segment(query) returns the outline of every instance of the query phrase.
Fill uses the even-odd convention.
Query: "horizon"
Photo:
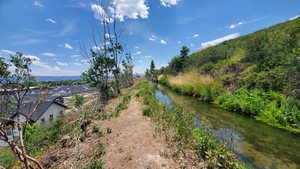
[[[131,53],[134,59],[134,72],[140,74],[144,74],[145,69],[149,66],[151,59],[156,63],[157,68],[167,65],[171,58],[178,55],[181,46],[186,45],[191,49],[191,53],[195,52],[204,48],[216,45],[228,40],[234,39],[283,22],[300,17],[298,6],[300,6],[300,2],[296,0],[292,0],[288,3],[279,1],[266,1],[262,2],[257,0],[252,1],[248,0],[243,2],[236,0],[232,0],[228,2],[221,2],[205,0],[196,2],[184,0],[158,0],[154,1],[144,0],[128,0],[123,2],[115,0],[116,4],[122,11],[120,18],[124,27],[124,34],[123,38],[127,42],[126,47]],[[47,1],[37,0],[21,1],[13,0],[11,1],[0,1],[0,19],[5,26],[1,27],[0,56],[7,59],[9,54],[12,54],[18,51],[35,60],[32,66],[33,76],[80,76],[82,72],[88,68],[88,64],[86,59],[80,56],[81,54],[79,43],[91,44],[92,25],[100,22],[97,17],[98,11],[95,7],[95,1],[91,0],[69,0],[62,3],[60,0]],[[18,12],[15,12],[16,7],[18,7]],[[26,13],[25,17],[22,13]],[[127,6],[123,4],[125,2]]]

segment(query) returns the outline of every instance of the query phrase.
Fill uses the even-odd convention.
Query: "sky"
[[[119,26],[122,30],[122,39],[125,43],[125,49],[131,52],[134,59],[134,72],[143,73],[153,59],[158,67],[167,65],[171,58],[179,54],[180,48],[184,45],[188,46],[192,52],[230,40],[282,22],[300,17],[300,0],[294,0],[174,0],[109,0],[111,6],[115,8],[118,14]],[[92,36],[96,29],[100,29],[99,25],[100,21],[98,16],[101,11],[96,0],[0,0],[0,57],[8,58],[9,54],[20,52],[27,57],[34,59],[32,67],[33,75],[42,76],[74,76],[79,75],[89,67],[86,58],[82,57],[82,46],[92,47]]]

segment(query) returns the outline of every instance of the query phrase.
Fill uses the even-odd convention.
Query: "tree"
[[[109,97],[109,79],[112,74],[112,72],[114,65],[114,60],[106,55],[106,51],[98,51],[97,53],[92,50],[89,56],[90,66],[90,68],[85,72],[82,75],[87,81],[95,85],[98,90],[99,97],[98,98],[98,104],[102,105],[106,103],[108,101]]]
[[[155,69],[155,64],[153,60],[152,60],[150,65],[150,69],[151,81],[156,82],[158,82],[157,71]]]
[[[123,69],[122,74],[122,79],[124,86],[125,87],[129,87],[133,85],[133,67],[132,56],[128,53],[127,52],[125,59],[123,59],[122,64]]]
[[[27,125],[32,114],[35,110],[39,104],[36,104],[32,111],[28,113],[28,115],[24,121],[20,121],[21,110],[24,100],[27,95],[34,80],[30,73],[31,73],[30,64],[31,66],[32,61],[30,58],[26,57],[21,53],[17,52],[15,55],[11,55],[10,62],[11,64],[6,63],[4,59],[0,57],[0,97],[1,101],[0,106],[0,140],[6,142],[17,159],[24,164],[26,169],[30,169],[34,168],[34,165],[41,169],[43,168],[39,162],[35,159],[27,154],[25,145],[24,140],[24,134]],[[19,140],[10,140],[7,130],[17,128],[19,133]],[[9,69],[12,65],[13,70]]]
[[[182,59],[186,59],[188,55],[188,54],[190,51],[190,49],[186,46],[182,46],[181,50],[180,51],[180,55]]]

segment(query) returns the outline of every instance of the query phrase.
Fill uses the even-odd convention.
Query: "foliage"
[[[62,120],[63,119],[58,119],[52,123],[45,126],[33,125],[27,125],[25,129],[24,137],[26,148],[29,154],[36,155],[40,154],[41,153],[51,145],[52,145],[58,141],[62,136],[61,129],[63,125]]]
[[[105,148],[103,144],[99,144],[98,149],[96,153],[96,157],[98,157],[98,158],[104,155],[105,153]]]
[[[105,163],[101,160],[100,161],[98,160],[92,159],[84,169],[101,169],[105,168],[103,167]]]
[[[272,91],[265,92],[262,90],[257,89],[249,90],[245,88],[241,88],[233,93],[225,93],[221,95],[216,99],[215,103],[228,110],[256,117],[256,119],[263,121],[269,124],[280,128],[284,128],[291,131],[300,132],[300,105],[299,101],[291,98],[287,98],[280,94],[276,92]]]
[[[80,95],[75,95],[75,106],[76,108],[80,108],[84,103],[84,97]]]

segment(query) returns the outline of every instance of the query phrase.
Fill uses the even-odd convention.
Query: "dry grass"
[[[193,85],[191,86],[202,84],[207,84],[205,85],[211,84],[215,82],[215,80],[212,76],[208,75],[202,75],[196,72],[187,72],[187,73],[176,75],[178,76],[168,76],[168,80],[171,85],[173,84],[176,85]]]

